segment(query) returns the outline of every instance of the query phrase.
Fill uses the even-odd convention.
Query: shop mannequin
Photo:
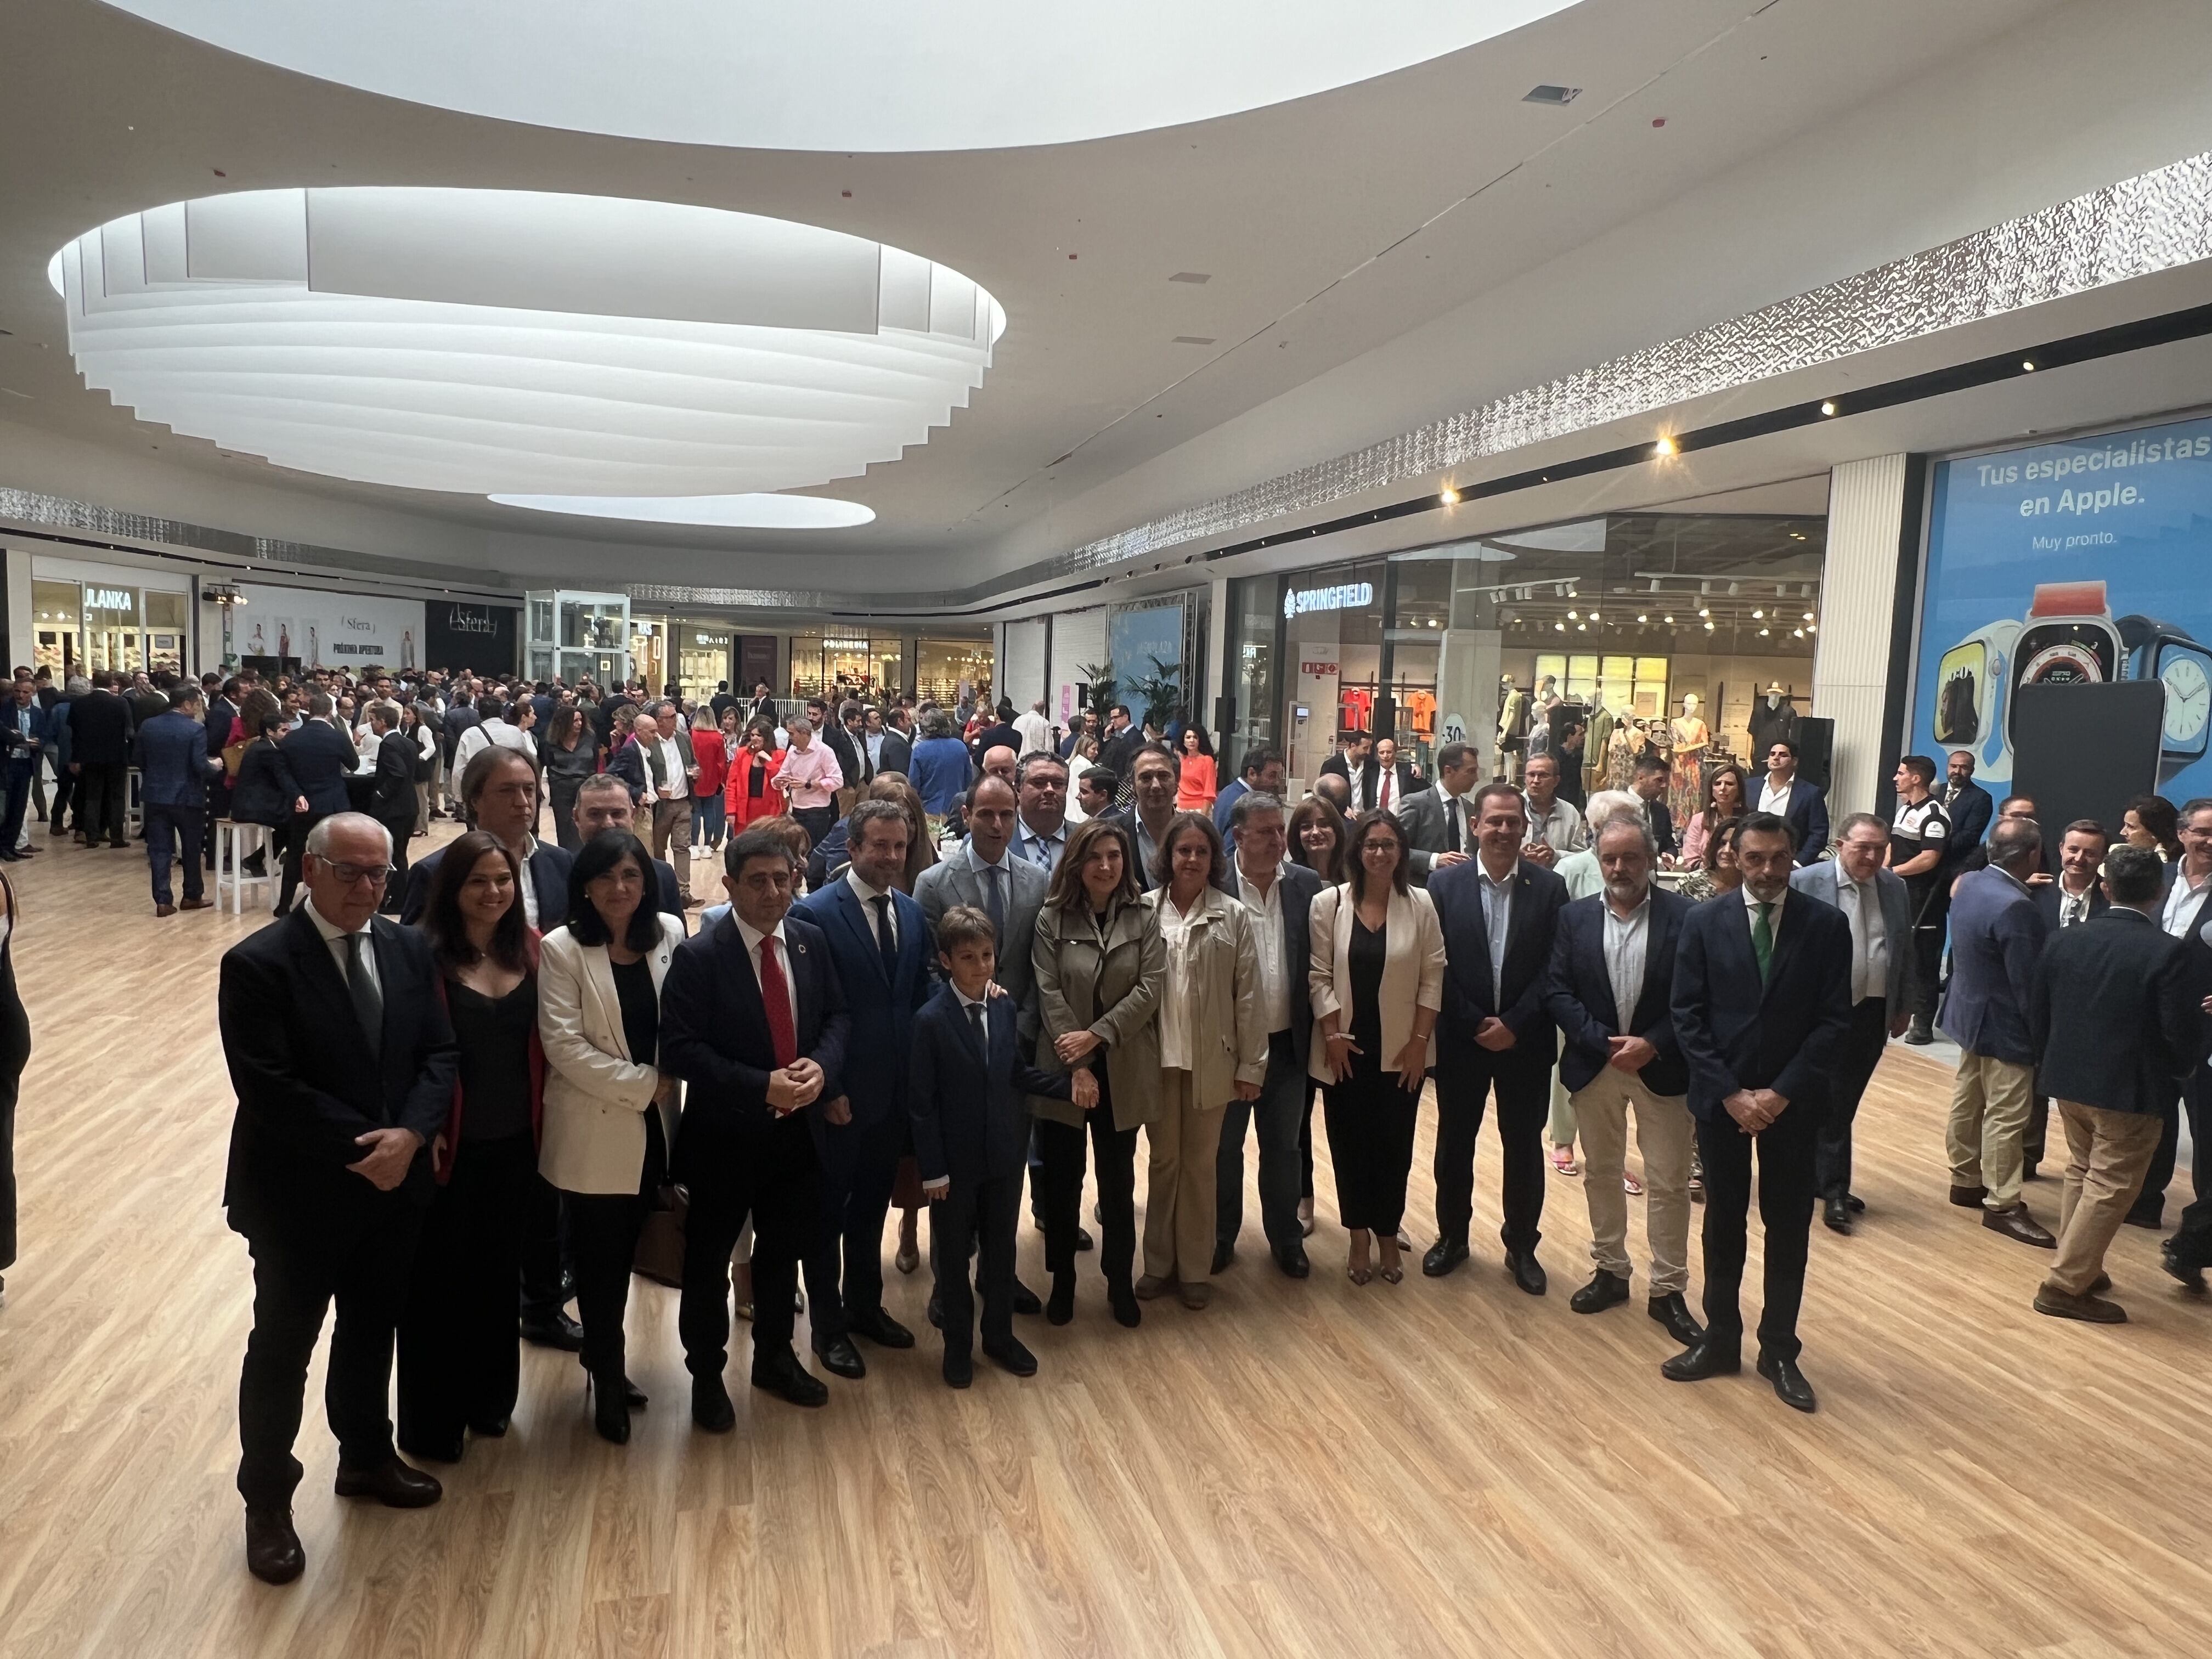
[[[1799,715],[1783,685],[1773,681],[1753,704],[1747,724],[1751,754],[1755,764],[1762,764],[1771,745],[1777,741],[1796,742]]]
[[[1588,702],[1586,740],[1583,748],[1587,788],[1589,793],[1607,786],[1605,779],[1611,763],[1610,744],[1618,719],[1605,705],[1601,690],[1594,690]]]
[[[1703,765],[1711,735],[1700,714],[1700,701],[1697,694],[1686,694],[1681,700],[1680,714],[1671,723],[1672,759],[1668,800],[1670,811],[1678,823],[1686,823],[1690,815],[1703,810]]]
[[[1500,774],[1517,782],[1529,723],[1529,706],[1528,696],[1516,689],[1512,675],[1501,676],[1497,741]]]

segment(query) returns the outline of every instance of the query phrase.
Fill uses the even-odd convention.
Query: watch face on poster
[[[2207,744],[2208,721],[2212,721],[2212,672],[2208,672],[2208,654],[2200,647],[2167,647],[2161,660],[2159,677],[2166,687],[2164,741],[2167,750],[2202,755]]]

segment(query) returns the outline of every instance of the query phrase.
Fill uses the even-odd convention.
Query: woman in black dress
[[[557,845],[573,853],[580,847],[580,836],[574,820],[575,797],[583,781],[597,771],[597,750],[590,724],[580,707],[567,704],[555,708],[544,750],[546,783]]]
[[[13,1265],[17,1253],[17,1198],[13,1159],[13,1139],[20,1079],[30,1054],[31,1035],[26,1012],[18,994],[12,963],[12,951],[18,913],[13,886],[0,876],[0,1274]],[[0,1278],[0,1300],[4,1300],[4,1278]]]
[[[475,830],[446,849],[422,921],[441,971],[438,984],[459,1046],[459,1069],[447,1122],[431,1146],[436,1191],[416,1255],[409,1304],[398,1331],[398,1444],[416,1457],[453,1462],[464,1454],[465,1429],[494,1437],[505,1434],[520,1387],[516,1301],[526,1208],[536,1176],[545,1061],[538,1033],[537,939],[525,921],[515,860],[492,836]]]

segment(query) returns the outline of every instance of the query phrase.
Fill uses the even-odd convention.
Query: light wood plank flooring
[[[2040,1318],[2028,1303],[2047,1257],[1991,1235],[1944,1202],[1943,1070],[1902,1050],[1887,1060],[1859,1122],[1864,1225],[1847,1241],[1818,1229],[1802,1328],[1820,1413],[1790,1413],[1756,1377],[1673,1386],[1656,1369],[1672,1346],[1637,1300],[1595,1319],[1571,1315],[1565,1295],[1588,1274],[1582,1182],[1553,1178],[1543,1249],[1554,1290],[1540,1302],[1514,1290],[1498,1261],[1494,1146],[1483,1141],[1476,1262],[1448,1281],[1352,1286],[1324,1162],[1311,1280],[1283,1279],[1249,1218],[1242,1256],[1202,1315],[1159,1302],[1133,1334],[1112,1325],[1093,1274],[1069,1328],[1022,1321],[1042,1373],[1024,1383],[986,1366],[966,1395],[939,1382],[936,1347],[870,1358],[872,1374],[811,1414],[750,1393],[740,1336],[732,1370],[739,1432],[719,1440],[691,1431],[671,1292],[637,1281],[631,1309],[632,1375],[654,1395],[626,1450],[592,1437],[574,1359],[530,1349],[514,1431],[447,1470],[442,1506],[405,1515],[331,1498],[332,1446],[312,1385],[298,1516],[311,1561],[301,1583],[271,1590],[244,1572],[234,1468],[234,1384],[250,1309],[246,1253],[216,1208],[230,1103],[215,1030],[213,968],[220,951],[265,917],[152,916],[142,857],[58,847],[12,872],[24,907],[14,955],[36,1036],[18,1129],[23,1245],[0,1316],[0,1655],[142,1656],[813,1655],[1401,1656],[2199,1655],[2212,1651],[2211,1310],[2156,1272],[2154,1235],[2126,1229],[2111,1265],[2133,1324],[2104,1330]],[[927,1276],[891,1276],[891,1310],[921,1329]],[[1411,1224],[1419,1247],[1431,1240],[1425,1121]],[[1024,1231],[1023,1272],[1042,1283],[1041,1242]],[[2055,1221],[2055,1182],[2028,1188],[2038,1215]]]

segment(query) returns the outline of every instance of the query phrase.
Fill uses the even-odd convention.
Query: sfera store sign
[[[1373,604],[1373,585],[1366,580],[1327,586],[1285,590],[1283,613],[1287,619],[1307,612],[1330,611],[1367,607]]]
[[[298,662],[302,667],[359,668],[374,665],[401,672],[417,666],[425,629],[424,605],[420,601],[342,594],[332,592],[240,584],[241,601],[233,613],[233,647],[245,658]]]

